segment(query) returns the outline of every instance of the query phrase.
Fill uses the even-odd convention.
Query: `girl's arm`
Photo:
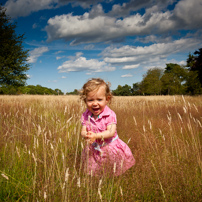
[[[86,126],[82,126],[81,132],[81,136],[84,138],[86,138],[87,133],[87,129]]]
[[[114,136],[116,131],[116,124],[112,124],[107,126],[107,130],[104,131],[99,133],[95,133],[91,131],[89,131],[87,132],[87,136],[85,136],[89,139],[93,139],[91,140],[97,139],[101,139],[110,138]]]

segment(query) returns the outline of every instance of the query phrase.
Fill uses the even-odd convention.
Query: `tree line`
[[[195,51],[194,54],[189,53],[186,66],[170,63],[166,65],[165,69],[157,68],[149,69],[143,77],[142,81],[133,84],[133,86],[125,85],[124,86],[118,85],[117,89],[113,90],[113,94],[119,96],[142,95],[169,95],[180,94],[197,95],[202,94],[202,48]],[[13,23],[9,17],[5,13],[6,9],[0,5],[0,94],[41,94],[58,95],[65,94],[59,89],[53,90],[49,88],[43,87],[39,85],[35,86],[31,85],[26,86],[26,81],[28,77],[26,73],[29,69],[30,65],[28,62],[29,50],[24,50],[23,43],[24,38],[24,34],[18,36],[15,31],[16,23]],[[67,93],[68,95],[71,94],[76,95],[80,92],[76,89],[72,92]]]
[[[150,69],[144,74],[141,82],[134,83],[133,86],[125,85],[124,86],[118,85],[117,89],[113,91],[113,94],[119,96],[143,95],[198,95],[202,94],[202,48],[195,51],[194,54],[188,54],[187,64],[185,66],[177,64],[172,63],[166,64],[166,67],[164,69],[160,68],[154,68]]]
[[[40,85],[35,85],[37,86],[32,85],[28,85],[26,86],[22,86],[18,87],[12,86],[4,86],[0,88],[0,94],[13,95],[29,94],[32,95],[61,95],[65,94],[59,89],[52,90],[51,88],[43,87]]]

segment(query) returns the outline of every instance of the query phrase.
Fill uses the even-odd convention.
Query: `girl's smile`
[[[103,111],[108,102],[108,99],[106,97],[106,91],[105,87],[101,86],[98,90],[94,90],[94,91],[88,93],[86,100],[86,104],[89,111],[92,112],[93,115],[95,119],[97,118],[99,114]]]

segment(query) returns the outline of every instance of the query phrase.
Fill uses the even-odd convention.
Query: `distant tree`
[[[131,86],[130,86],[126,84],[127,85],[121,86],[122,85],[118,85],[117,89],[113,91],[113,95],[120,96],[128,96],[132,95],[132,91]]]
[[[44,90],[42,86],[40,85],[36,85],[35,90],[36,90],[36,94],[43,95],[44,94]]]
[[[196,94],[201,94],[202,92],[202,48],[194,52],[194,55],[189,54],[187,61],[187,67],[189,67],[190,72],[189,72],[187,84],[187,91],[193,95]],[[193,79],[194,77],[194,81]]]
[[[189,67],[190,71],[192,69],[196,61],[195,56],[189,53],[187,61],[187,67]]]
[[[177,64],[169,63],[170,64],[166,64],[166,67],[163,75],[161,79],[162,85],[162,93],[165,94],[173,95],[176,94],[185,94],[185,89],[186,91],[185,85],[187,78],[188,72],[186,68]]]
[[[141,83],[139,82],[135,83],[134,82],[132,89],[132,94],[135,95],[141,95],[142,94],[141,89]]]
[[[122,95],[125,96],[131,96],[132,95],[132,91],[131,86],[130,86],[126,84],[126,86],[125,84],[122,88]]]
[[[23,48],[22,43],[24,39],[24,35],[18,35],[15,33],[16,23],[12,23],[11,24],[9,16],[8,18],[5,13],[6,9],[0,5],[0,87],[5,86],[9,86],[16,87],[25,85],[25,83],[27,79],[26,71],[29,70],[29,64],[27,64],[28,52],[28,50],[23,50]]]
[[[190,68],[191,71],[197,71],[198,73],[198,77],[201,84],[202,86],[202,48],[199,48],[201,49],[195,51],[194,54],[195,55],[191,57],[191,62],[190,60],[189,62],[190,58],[188,58],[187,63]]]
[[[145,73],[147,74],[143,75],[143,79],[141,83],[141,89],[143,93],[143,94],[148,95],[160,95],[161,93],[161,79],[163,72],[164,71],[160,68],[152,68],[154,69],[150,69]]]
[[[64,93],[59,89],[55,89],[54,91],[59,95],[63,95]]]
[[[43,87],[40,85],[35,86],[33,85],[29,85],[27,86],[22,86],[15,88],[17,87],[11,86],[4,86],[0,88],[0,94],[29,94],[36,95],[34,94],[43,95],[58,95],[58,92],[60,96],[61,95],[65,94],[59,89],[56,89],[54,90],[50,88],[44,87]]]
[[[113,95],[119,96],[120,95],[121,95],[122,86],[120,85],[118,85],[117,89],[116,89],[112,91]]]
[[[195,71],[189,71],[188,74],[186,85],[186,93],[192,95],[197,95],[202,94],[202,89],[201,84],[198,77],[198,73]]]
[[[74,90],[73,92],[66,93],[66,95],[79,95],[79,90],[75,89]]]

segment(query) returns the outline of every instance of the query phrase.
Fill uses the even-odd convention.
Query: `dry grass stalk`
[[[115,97],[110,107],[116,112],[118,121],[117,128],[119,137],[129,145],[136,159],[136,165],[119,177],[110,178],[106,176],[101,179],[84,175],[81,164],[81,152],[84,146],[79,136],[81,127],[80,120],[84,107],[77,96],[0,96],[0,158],[2,162],[0,166],[1,177],[0,181],[3,187],[1,197],[8,201],[16,199],[27,201],[35,201],[41,198],[48,201],[113,201],[117,200],[128,201],[199,201],[202,197],[201,183],[202,179],[202,101],[202,97],[176,96],[123,97]],[[113,169],[118,169],[116,164]]]

